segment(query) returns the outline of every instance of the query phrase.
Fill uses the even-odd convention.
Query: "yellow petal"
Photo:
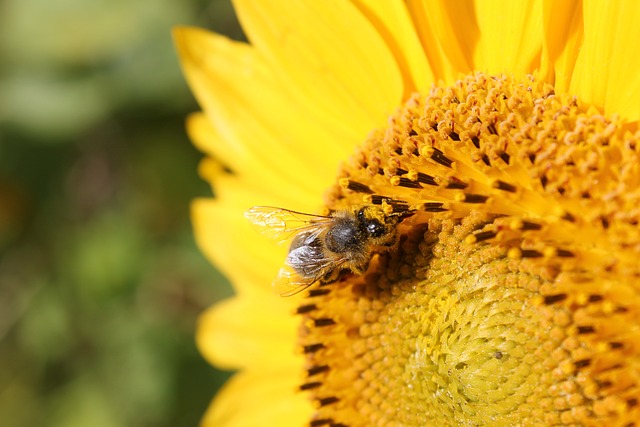
[[[289,367],[298,365],[301,357],[296,351],[295,347],[298,319],[291,314],[292,308],[290,300],[267,292],[254,292],[251,296],[235,297],[221,302],[208,309],[199,319],[196,339],[199,350],[209,362],[223,369],[240,369],[249,367],[256,369],[267,367]]]
[[[285,89],[277,83],[268,67],[256,56],[254,50],[248,46],[199,29],[179,28],[173,31],[186,77],[213,126],[220,136],[211,151],[219,152],[226,151],[228,166],[237,171],[259,163],[272,170],[276,171],[288,180],[299,180],[308,187],[320,191],[332,181],[339,159],[347,155],[357,141],[353,132],[349,135],[335,128],[319,126],[305,110],[283,95]],[[259,176],[263,170],[251,170]]]
[[[437,79],[440,79],[442,83],[451,84],[458,78],[460,73],[472,72],[473,51],[478,38],[478,29],[472,4],[468,2],[454,2],[443,0],[408,0],[407,4],[414,19],[424,49]]]
[[[332,122],[347,122],[363,137],[372,129],[384,124],[387,118],[400,102],[403,92],[402,76],[392,54],[374,27],[353,4],[344,0],[322,1],[252,0],[236,0],[234,4],[241,23],[251,42],[268,61],[300,103],[312,102],[316,109],[318,118],[323,121],[330,118]]]
[[[264,427],[268,426],[287,427],[300,427],[308,424],[313,412],[312,406],[303,393],[296,393],[295,389],[300,383],[299,374],[293,368],[273,371],[245,372],[237,374],[227,383],[213,401],[201,423],[201,427]]]
[[[585,1],[583,10],[584,16],[584,40],[577,59],[570,87],[571,91],[585,101],[604,108],[605,113],[611,114],[617,113],[631,121],[640,120],[640,72],[640,55],[638,55],[638,40],[640,40],[640,2],[634,1]]]
[[[434,76],[431,70],[405,2],[400,0],[388,0],[384,1],[372,0],[352,0],[360,9],[383,37],[402,71],[405,83],[405,97],[416,90],[425,93],[430,86],[435,82]]]
[[[278,161],[275,148],[273,156],[258,156],[254,150],[247,150],[239,144],[225,138],[215,129],[208,117],[199,112],[189,116],[187,123],[187,130],[192,141],[199,149],[221,161],[224,166],[232,166],[236,182],[242,180],[233,185],[234,189],[227,189],[219,183],[215,183],[216,178],[224,179],[230,175],[210,173],[204,178],[215,185],[214,191],[220,199],[222,192],[231,197],[244,197],[244,204],[248,207],[258,204],[274,204],[292,209],[307,211],[316,208],[327,185],[335,179],[334,177],[326,178],[314,177],[308,171],[293,179],[284,171],[271,165]],[[327,167],[328,171],[335,171],[335,166]],[[307,147],[301,147],[299,151],[303,153]],[[239,186],[241,193],[236,192]]]
[[[286,257],[286,248],[277,246],[267,238],[261,235],[251,226],[243,215],[245,208],[238,208],[209,199],[197,199],[192,204],[192,221],[197,243],[202,251],[220,270],[232,283],[237,292],[241,294],[259,291],[272,292],[271,285]]]
[[[583,22],[582,3],[552,0],[545,0],[543,11],[544,15],[544,42],[540,78],[555,84],[557,92],[568,92],[574,67],[583,38]]]
[[[503,0],[478,0],[474,3],[477,25],[480,32],[480,37],[475,49],[473,62],[475,69],[493,74],[506,73],[518,76],[528,74],[539,68],[543,37],[542,0],[521,0],[517,1]]]

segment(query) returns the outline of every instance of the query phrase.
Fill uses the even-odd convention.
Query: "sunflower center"
[[[397,247],[374,254],[366,274],[341,274],[337,281],[314,288],[297,311],[303,316],[299,339],[308,362],[307,377],[301,388],[310,392],[318,407],[312,426],[370,426],[584,424],[630,425],[639,418],[640,374],[637,324],[640,305],[640,270],[636,265],[640,250],[638,195],[638,135],[631,128],[583,107],[573,98],[556,96],[551,87],[534,81],[474,74],[447,88],[434,88],[428,96],[416,94],[391,118],[389,127],[373,132],[343,169],[328,198],[329,209],[345,209],[365,203],[381,205],[389,215],[399,213],[407,217],[398,227],[400,242]]]

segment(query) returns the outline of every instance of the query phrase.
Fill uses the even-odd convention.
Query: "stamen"
[[[315,419],[317,420],[312,420],[310,423],[310,427],[320,427],[328,425],[330,425],[334,422],[333,421],[332,419]]]
[[[538,230],[542,229],[542,225],[533,222],[527,221],[523,221],[522,220],[520,229],[524,231],[534,230]]]
[[[573,257],[576,255],[572,252],[567,250],[561,249],[557,249],[556,252],[556,256],[566,258]]]
[[[438,185],[433,176],[420,172],[418,172],[417,177],[418,182],[429,185],[434,186],[438,186]]]
[[[505,191],[515,193],[517,188],[515,186],[500,180],[496,180],[494,184],[494,188]]]
[[[588,367],[591,363],[591,359],[585,359],[583,360],[579,360],[574,363],[574,366],[576,370],[579,370],[583,368]]]
[[[544,303],[548,305],[554,304],[558,302],[564,301],[567,297],[567,295],[565,294],[557,294],[555,295],[549,295],[544,297]]]
[[[498,154],[500,158],[504,161],[505,164],[509,165],[510,163],[510,158],[509,154],[503,151]]]
[[[408,178],[403,177],[399,177],[399,180],[398,185],[402,187],[411,188],[422,188],[422,187],[419,182],[409,180]]]
[[[316,297],[326,295],[330,293],[330,289],[325,288],[323,289],[312,289],[308,291],[308,297]]]
[[[544,253],[534,250],[524,250],[524,249],[520,251],[520,256],[523,258],[535,258],[542,257]]]
[[[426,203],[422,204],[422,210],[426,212],[442,212],[448,210],[444,208],[443,207],[443,203],[433,202],[429,202],[431,203]]]
[[[314,353],[324,348],[324,344],[320,343],[316,343],[316,344],[307,345],[303,346],[303,352],[308,354],[310,353]]]
[[[350,190],[358,193],[373,194],[373,192],[367,185],[354,181],[346,179],[341,184]]]
[[[586,334],[595,332],[595,330],[593,326],[579,326],[577,329],[578,334]]]
[[[452,177],[448,183],[447,184],[445,188],[450,189],[464,189],[468,187],[469,186],[468,184],[456,179]]]
[[[320,366],[315,366],[307,370],[307,376],[311,377],[321,373],[326,372],[330,369],[328,365],[318,365]]]
[[[331,397],[327,397],[318,399],[316,400],[318,404],[320,407],[330,405],[335,403],[339,401],[338,397],[332,396]]]
[[[323,384],[320,382],[309,382],[311,383],[306,383],[299,386],[299,390],[302,391],[309,390],[320,387]]]
[[[336,323],[333,319],[329,318],[322,318],[318,319],[314,319],[313,322],[315,327],[322,327],[329,326],[337,324]]]
[[[308,305],[303,305],[298,307],[296,311],[297,314],[303,314],[316,310],[317,308],[316,304],[306,304]]]
[[[431,157],[431,159],[440,164],[446,167],[450,168],[453,163],[453,161],[445,156],[442,151],[434,147],[431,147],[432,153],[430,157]]]
[[[465,193],[462,201],[465,203],[484,203],[488,200],[488,196],[477,194],[471,194]]]
[[[481,242],[486,240],[493,239],[498,234],[494,231],[484,231],[468,236],[472,238],[468,243],[474,243]]]

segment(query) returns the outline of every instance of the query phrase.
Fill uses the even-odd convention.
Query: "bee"
[[[374,253],[388,251],[398,243],[397,226],[405,214],[399,213],[386,214],[380,205],[360,205],[347,209],[334,211],[328,216],[307,214],[281,208],[261,206],[250,208],[244,216],[270,238],[280,241],[291,240],[287,257],[273,284],[275,289],[283,296],[289,296],[299,293],[318,281],[327,282],[336,279],[340,271],[349,270],[356,274],[364,274]]]

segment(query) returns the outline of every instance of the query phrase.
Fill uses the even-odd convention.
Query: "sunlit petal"
[[[289,369],[277,370],[240,373],[230,380],[212,403],[202,421],[201,427],[262,427],[267,426],[290,427],[297,427],[307,424],[311,416],[311,406],[306,404],[304,394],[294,392],[299,378]]]
[[[198,29],[182,28],[174,30],[174,37],[182,58],[184,71],[209,119],[222,137],[212,149],[216,152],[227,151],[222,156],[229,160],[228,166],[235,170],[257,163],[263,164],[270,169],[279,170],[284,177],[292,181],[305,177],[300,183],[313,192],[321,191],[322,183],[328,183],[340,157],[350,151],[349,136],[339,132],[332,132],[314,123],[301,106],[282,95],[283,89],[276,80],[271,71],[249,46]],[[301,151],[296,148],[301,141],[317,148]],[[350,142],[355,145],[355,136]],[[340,145],[335,141],[344,141]]]
[[[240,20],[251,42],[279,74],[280,79],[286,82],[290,91],[301,100],[310,100],[314,103],[320,120],[328,116],[336,122],[347,121],[357,134],[364,136],[373,128],[384,123],[388,115],[397,105],[403,94],[402,75],[391,52],[380,35],[351,2],[343,0],[295,2],[279,0],[252,1],[248,0],[235,0],[234,4]]]
[[[474,2],[476,19],[479,30],[479,37],[475,46],[473,58],[474,69],[480,70],[494,74],[505,73],[516,75],[524,75],[529,73],[539,66],[543,40],[542,21],[542,0],[505,1],[501,0],[480,0]],[[474,40],[465,40],[472,44]],[[467,36],[474,36],[470,31]]]
[[[404,1],[398,0],[379,1],[375,0],[354,0],[355,4],[359,7],[384,38],[403,73],[405,84],[405,95],[414,91],[424,91],[435,82],[434,77],[419,39],[416,30],[413,25],[410,14]]]
[[[640,17],[640,3],[635,1],[614,1],[608,2],[584,1],[584,41],[580,48],[569,90],[584,101],[603,107],[606,112],[619,114],[632,121],[640,120],[640,75],[637,71],[640,65],[635,63],[640,60],[640,56],[631,52],[636,52],[640,38],[640,27],[637,22]]]
[[[544,4],[544,53],[542,59],[540,77],[555,83],[556,90],[567,93],[569,86],[576,61],[584,35],[583,26],[582,1],[573,2],[546,0]]]
[[[457,79],[461,73],[466,73],[472,71],[473,59],[473,53],[478,37],[478,29],[472,3],[468,2],[454,2],[443,0],[408,0],[408,4],[417,27],[424,48],[436,75],[442,82],[451,83]]]
[[[293,352],[297,326],[295,318],[287,313],[291,308],[287,302],[278,296],[267,293],[255,292],[249,297],[236,297],[222,302],[212,307],[201,316],[198,323],[197,338],[198,347],[202,353],[211,363],[226,369],[240,369],[250,367],[254,369],[265,369],[265,367],[280,368],[294,365],[302,359]]]

